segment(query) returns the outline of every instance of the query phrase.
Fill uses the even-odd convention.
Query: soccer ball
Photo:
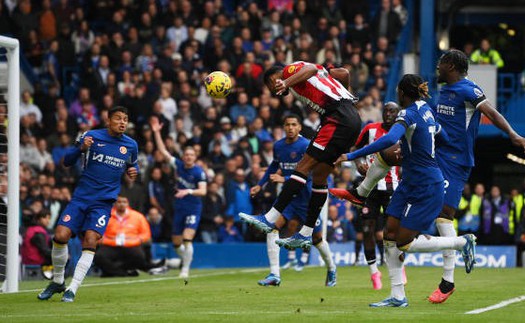
[[[231,78],[225,73],[220,71],[214,71],[204,78],[204,84],[207,92],[211,97],[216,98],[224,98],[230,94],[232,86]]]

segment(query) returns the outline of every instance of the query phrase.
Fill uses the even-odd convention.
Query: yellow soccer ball
[[[224,98],[230,94],[232,87],[232,83],[230,77],[226,73],[219,71],[214,71],[205,77],[204,82],[206,90],[209,95],[214,98]]]

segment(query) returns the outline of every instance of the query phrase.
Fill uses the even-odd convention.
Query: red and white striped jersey
[[[381,122],[367,124],[364,128],[363,128],[357,140],[355,145],[357,149],[361,148],[370,144],[377,140],[388,132],[388,130],[384,128]],[[396,189],[399,183],[400,167],[398,166],[393,166],[390,170],[386,177],[380,180],[377,185],[377,190],[384,191],[392,191]],[[371,154],[366,157],[367,162],[370,167],[375,158],[375,154]]]
[[[321,65],[314,65],[314,64],[302,61],[298,61],[284,67],[283,74],[283,78],[286,79],[301,70],[305,65],[313,65],[318,69],[317,74],[311,77],[304,82],[295,85],[290,88],[291,93],[300,101],[307,105],[320,114],[323,115],[327,112],[332,112],[326,110],[336,108],[332,103],[346,99],[354,101],[358,99],[350,93],[339,81],[332,77],[328,71]]]

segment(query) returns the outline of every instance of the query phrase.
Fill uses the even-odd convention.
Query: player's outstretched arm
[[[369,145],[350,153],[344,154],[339,157],[334,164],[337,165],[344,161],[348,160],[352,160],[372,154],[385,149],[397,143],[400,138],[405,134],[406,128],[403,122],[396,122],[392,127],[388,133]]]
[[[276,80],[276,93],[279,94],[283,93],[286,89],[292,87],[297,84],[301,83],[307,80],[311,77],[318,73],[317,67],[313,64],[305,64],[298,72],[290,76],[284,80]]]
[[[157,149],[161,152],[164,157],[166,161],[170,161],[173,156],[172,156],[166,148],[166,147],[161,136],[161,130],[163,126],[163,124],[159,122],[158,118],[154,117],[152,117],[150,121],[150,125],[154,135],[155,142],[157,146]]]
[[[348,70],[344,68],[331,68],[329,72],[331,76],[338,80],[345,88],[349,88],[350,82],[350,74]]]
[[[510,125],[506,119],[495,109],[489,101],[484,101],[486,102],[481,103],[478,108],[484,115],[488,117],[491,122],[508,135],[512,143],[516,146],[520,147],[525,151],[525,139],[515,132],[515,131]]]

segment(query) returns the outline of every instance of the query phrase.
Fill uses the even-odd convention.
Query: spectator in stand
[[[339,218],[339,214],[337,206],[331,204],[328,209],[327,230],[327,241],[331,243],[341,243],[346,241],[347,237],[346,238],[347,233]]]
[[[36,138],[25,133],[21,133],[20,157],[20,162],[28,165],[35,170],[39,170],[40,166],[39,155],[40,157],[36,144]]]
[[[255,109],[252,105],[248,103],[248,95],[244,92],[240,92],[237,97],[237,103],[231,107],[230,112],[230,118],[233,120],[238,120],[239,116],[243,115],[248,123],[252,123],[255,118],[257,113]]]
[[[228,243],[243,242],[244,240],[242,235],[237,227],[235,226],[234,219],[232,216],[226,216],[225,220],[224,218],[224,223],[220,226],[219,231],[219,241],[222,243]]]
[[[122,184],[120,194],[128,199],[131,208],[139,212],[143,212],[145,210],[147,197],[145,189],[141,182],[136,179],[132,179],[126,176],[124,176]],[[143,166],[139,164],[139,168]]]
[[[27,90],[26,90],[22,92],[22,94],[19,111],[20,111],[20,117],[22,117],[30,114],[34,114],[38,123],[42,121],[43,116],[41,111],[38,106],[36,106],[33,102],[33,98],[31,93]]]
[[[39,40],[37,32],[33,30],[28,33],[28,41],[27,46],[24,51],[27,59],[32,66],[36,69],[40,69],[42,65],[44,52],[44,44]]]
[[[72,35],[72,40],[74,44],[75,48],[75,52],[77,56],[82,56],[90,49],[94,42],[95,38],[94,33],[90,29],[89,23],[85,20],[82,20],[79,24],[77,28]]]
[[[500,188],[497,186],[492,186],[490,193],[490,197],[484,200],[482,206],[481,232],[480,243],[492,245],[507,244],[512,244],[513,239],[510,233],[510,220],[509,216],[510,208],[510,204],[509,200],[502,196]]]
[[[26,230],[23,236],[23,240],[21,248],[22,264],[25,265],[38,265],[42,266],[42,271],[46,279],[51,279],[53,275],[52,273],[51,258],[51,237],[46,228],[49,224],[51,216],[49,210],[44,210],[36,214],[32,215],[32,223]]]
[[[96,265],[101,269],[102,273],[101,277],[139,276],[137,270],[149,271],[150,269],[158,267],[163,267],[165,263],[155,264],[150,263],[151,257],[150,251],[151,245],[151,232],[147,221],[143,214],[130,208],[129,203],[127,198],[119,195],[111,212],[111,217],[94,259]],[[164,272],[168,268],[164,267]]]
[[[224,215],[233,217],[235,222],[237,226],[241,227],[242,224],[238,215],[241,212],[249,214],[252,212],[253,208],[251,201],[250,194],[250,189],[249,185],[246,181],[246,175],[244,169],[240,168],[237,168],[234,173],[234,177],[230,181],[228,187],[227,195],[228,206]]]
[[[360,54],[356,53],[351,54],[349,70],[350,74],[350,87],[353,92],[357,94],[362,93],[365,89],[366,84],[369,76],[369,72],[368,67],[365,63],[362,62]]]
[[[462,235],[468,233],[473,233],[477,234],[479,230],[480,224],[480,216],[485,197],[485,189],[483,184],[477,183],[474,189],[474,194],[469,196],[464,192],[468,192],[470,190],[464,189],[462,200],[460,202],[460,209],[464,209],[463,214],[458,214],[457,218],[458,220],[458,234]],[[465,188],[470,187],[467,183]]]
[[[408,11],[403,5],[402,0],[392,0],[392,8],[393,10],[399,17],[402,25],[404,26],[408,20]]]
[[[499,69],[504,67],[504,62],[500,55],[498,51],[492,48],[490,42],[487,38],[483,38],[480,43],[480,48],[475,50],[470,57],[471,62],[474,64],[490,64],[495,65]]]
[[[78,99],[73,102],[70,106],[69,109],[69,113],[72,117],[76,118],[80,116],[81,116],[83,109],[83,105],[86,104],[90,105],[90,109],[89,110],[91,114],[96,115],[97,115],[97,110],[94,104],[92,103],[90,91],[88,87],[82,87],[79,91]]]
[[[200,232],[201,238],[204,243],[214,243],[218,242],[218,233],[219,225],[223,224],[224,220],[222,216],[224,214],[225,206],[225,202],[218,192],[219,186],[215,181],[208,184],[208,190],[204,202],[200,228]]]
[[[150,207],[154,207],[158,209],[161,214],[165,214],[168,207],[168,203],[166,199],[167,195],[166,194],[166,190],[162,181],[162,172],[159,167],[155,167],[151,169],[150,180],[148,184],[148,189],[149,203]]]
[[[36,146],[38,154],[36,161],[38,164],[37,170],[41,172],[45,170],[49,171],[51,173],[55,172],[54,171],[54,163],[51,155],[47,149],[47,142],[44,138],[40,138],[37,140],[37,144]]]
[[[401,21],[398,14],[393,11],[391,7],[391,0],[381,0],[381,10],[377,13],[372,22],[371,26],[374,39],[377,39],[382,36],[385,36],[391,44],[395,43],[401,31],[402,25]]]

